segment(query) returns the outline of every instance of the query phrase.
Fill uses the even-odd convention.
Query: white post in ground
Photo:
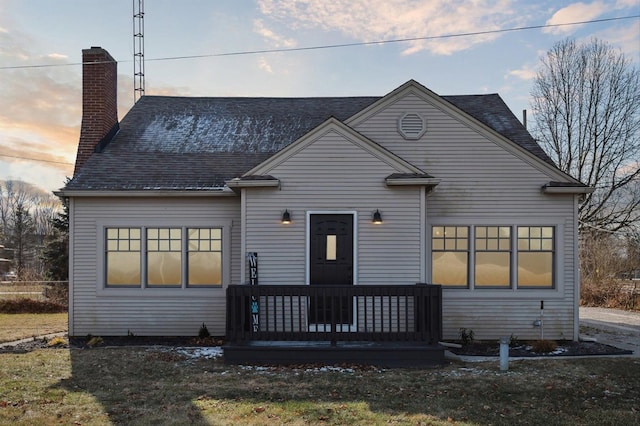
[[[509,345],[510,337],[501,337],[499,341],[500,347],[500,371],[507,371],[509,362],[508,357],[509,359]]]

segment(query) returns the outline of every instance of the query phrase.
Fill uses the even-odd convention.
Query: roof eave
[[[594,192],[596,188],[585,186],[570,186],[572,185],[564,186],[555,186],[545,185],[541,188],[543,193],[548,194],[588,194]]]
[[[441,179],[435,178],[410,178],[386,178],[385,182],[387,186],[423,186],[434,187],[438,185],[441,181]]]
[[[55,195],[61,197],[151,197],[208,197],[233,196],[237,195],[233,191],[225,187],[215,187],[217,188],[205,189],[181,190],[159,189],[155,190],[86,190],[62,189],[54,192]]]

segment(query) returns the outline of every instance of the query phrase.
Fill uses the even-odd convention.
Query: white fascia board
[[[595,188],[591,187],[561,186],[546,186],[546,185],[542,187],[542,192],[548,194],[586,194],[594,192]]]
[[[268,187],[279,187],[281,182],[277,179],[261,180],[244,180],[237,178],[233,179],[225,182],[228,187],[233,189],[236,188],[245,188]]]
[[[155,197],[209,197],[236,196],[235,192],[225,187],[213,190],[109,190],[105,191],[97,190],[64,190],[54,191],[55,196],[68,197]]]
[[[386,178],[385,181],[387,186],[434,186],[438,185],[441,181],[441,179],[435,178]]]

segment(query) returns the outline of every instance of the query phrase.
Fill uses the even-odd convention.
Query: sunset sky
[[[499,93],[519,119],[529,104],[529,94],[540,57],[555,43],[569,36],[584,41],[595,36],[622,50],[637,67],[640,59],[640,0],[602,0],[579,2],[556,0],[215,0],[146,0],[144,22],[146,94],[189,96],[278,96],[285,97],[383,95],[412,78],[440,95]],[[131,0],[0,0],[0,180],[21,179],[49,191],[62,187],[66,177],[72,174],[81,116],[81,49],[93,46],[105,47],[118,62],[120,120],[133,104],[133,13]],[[430,39],[335,48],[235,55],[220,54],[299,48],[422,37]],[[432,37],[614,18],[633,17],[604,22],[442,38]]]

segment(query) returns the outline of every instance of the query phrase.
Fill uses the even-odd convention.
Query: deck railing
[[[413,285],[357,285],[353,286],[295,285],[234,285],[227,288],[227,341],[235,343],[254,341],[395,341],[437,343],[442,337],[442,296],[441,287],[436,285],[417,284]]]

